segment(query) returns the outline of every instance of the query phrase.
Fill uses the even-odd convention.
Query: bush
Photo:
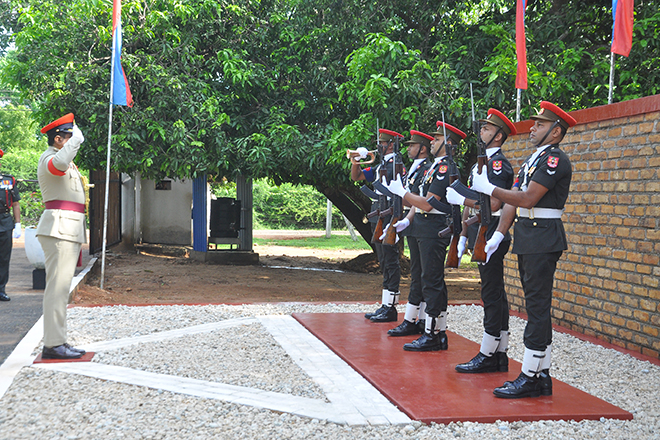
[[[253,199],[254,229],[325,229],[327,199],[313,187],[305,185],[295,185],[288,183],[276,186],[266,179],[260,179],[253,182]],[[217,197],[236,197],[236,186],[234,182],[211,183],[211,193]],[[332,213],[332,229],[342,229],[346,228],[341,212],[333,206]]]

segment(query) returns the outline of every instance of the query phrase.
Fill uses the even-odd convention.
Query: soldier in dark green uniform
[[[396,327],[388,331],[389,336],[404,336],[423,333],[425,328],[426,311],[426,304],[423,300],[421,278],[422,274],[420,254],[416,236],[414,218],[416,208],[412,207],[407,213],[402,220],[392,225],[403,236],[407,237],[410,256],[410,272],[411,276],[410,289],[403,322]],[[404,143],[408,145],[407,151],[409,159],[413,160],[405,182],[406,190],[415,194],[419,194],[419,187],[431,162],[429,158],[431,143],[429,139],[419,132],[411,129],[411,140]]]
[[[504,258],[511,244],[511,238],[508,230],[503,240],[488,256],[486,264],[478,264],[481,280],[481,295],[484,312],[484,332],[479,353],[470,361],[456,366],[457,371],[463,373],[474,373],[508,371],[508,358],[506,353],[508,346],[509,308],[504,283]],[[481,139],[486,145],[486,153],[488,157],[488,180],[499,188],[510,189],[513,182],[513,168],[504,155],[501,148],[508,136],[517,134],[516,128],[506,116],[498,110],[490,108],[486,119],[479,120],[482,124],[480,132]],[[491,238],[497,228],[502,202],[494,197],[491,199],[491,210],[493,218],[486,234],[487,239]],[[453,204],[476,208],[478,204],[478,200],[466,199],[450,187],[447,191],[447,200]],[[458,246],[459,260],[465,250],[468,239],[468,228],[463,228]],[[476,234],[480,224],[476,223],[470,226]],[[471,170],[471,176],[477,173],[478,163]],[[464,213],[465,221],[470,210],[465,208]]]
[[[552,337],[551,305],[554,276],[557,262],[567,247],[566,235],[561,218],[571,183],[572,167],[568,156],[558,147],[568,128],[576,125],[576,120],[554,104],[542,101],[539,115],[530,117],[534,122],[530,132],[530,140],[537,149],[523,164],[511,190],[500,188],[489,182],[486,171],[474,176],[473,189],[499,199],[506,204],[501,215],[498,228],[486,245],[486,253],[499,246],[516,215],[516,207],[519,207],[514,229],[513,253],[518,255],[518,265],[522,286],[525,296],[528,320],[524,333],[525,350],[521,374],[512,382],[507,382],[494,390],[495,396],[503,398],[535,397],[552,394],[552,382],[548,371],[551,365]]]
[[[20,195],[16,185],[16,180],[12,175],[0,173],[0,209],[0,301],[10,301],[10,297],[6,294],[5,289],[9,275],[9,268],[13,242],[12,238],[20,238],[22,233],[19,201]],[[0,150],[0,158],[4,156],[4,151]]]
[[[403,345],[406,351],[428,351],[445,350],[449,347],[446,332],[448,295],[444,275],[444,266],[447,249],[451,238],[439,238],[437,233],[448,225],[448,215],[433,208],[427,200],[432,197],[446,203],[445,195],[446,189],[450,183],[449,178],[450,170],[446,155],[446,148],[455,148],[466,135],[458,129],[448,124],[444,124],[447,132],[447,139],[443,136],[442,129],[443,122],[437,122],[438,131],[431,136],[420,132],[420,135],[431,141],[431,153],[436,157],[432,165],[428,168],[416,194],[407,191],[400,180],[393,180],[388,187],[390,191],[400,196],[408,203],[418,209],[412,221],[419,250],[421,263],[422,296],[426,306],[427,317],[425,324],[425,332],[417,340]]]

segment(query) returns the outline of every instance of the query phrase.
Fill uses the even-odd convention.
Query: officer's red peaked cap
[[[379,141],[384,142],[392,142],[397,138],[403,138],[403,135],[397,132],[391,130],[383,129],[379,129]]]
[[[539,119],[553,122],[557,122],[566,129],[577,124],[577,122],[574,118],[557,106],[547,101],[542,101],[540,104],[541,109],[538,115],[532,116],[529,118],[533,120]]]
[[[503,113],[496,109],[490,108],[488,111],[486,119],[480,119],[480,122],[486,122],[501,128],[507,135],[517,135],[517,130],[513,124]]]
[[[71,133],[73,131],[74,119],[74,113],[70,113],[52,122],[41,129],[41,133],[47,133],[52,130],[55,130],[55,132]]]
[[[436,121],[437,131],[430,134],[437,135],[444,135],[442,127],[444,127],[447,131],[447,137],[453,140],[457,146],[459,145],[461,140],[466,138],[468,136],[464,132],[457,128],[449,124],[445,123],[441,121]]]

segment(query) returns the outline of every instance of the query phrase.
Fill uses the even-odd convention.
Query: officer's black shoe
[[[480,373],[497,372],[499,367],[498,366],[498,358],[494,355],[489,357],[480,352],[472,359],[468,363],[458,364],[455,368],[455,370],[460,373]]]
[[[436,334],[433,334],[425,332],[421,337],[414,341],[404,344],[403,348],[406,351],[429,351],[448,350],[448,343],[447,336],[445,331],[442,331]]]
[[[7,296],[5,292],[0,292],[0,301],[10,301],[10,297]]]
[[[552,380],[549,373],[549,369],[543,369],[539,374],[539,378],[541,390],[541,396],[552,396]]]
[[[386,307],[384,311],[377,315],[371,317],[369,321],[376,322],[394,322],[398,321],[398,315],[395,305],[390,307]]]
[[[388,306],[383,305],[382,306],[372,313],[367,313],[363,316],[367,319],[369,319],[373,317],[374,316],[381,314],[387,307]]]
[[[389,336],[405,336],[417,334],[421,334],[420,329],[417,324],[404,319],[404,320],[401,324],[387,332]]]
[[[68,348],[63,344],[58,346],[52,347],[44,347],[42,353],[42,359],[77,359],[82,357],[82,353],[77,352],[73,351]]]
[[[506,352],[497,351],[495,355],[498,361],[498,371],[501,372],[507,372],[508,368],[509,360]]]
[[[68,349],[71,351],[78,353],[79,353],[82,355],[83,355],[87,352],[85,350],[73,347],[69,344],[67,343],[62,344]]]
[[[517,379],[512,382],[506,382],[503,386],[496,388],[493,392],[496,397],[513,399],[517,398],[534,397],[539,397],[541,394],[541,385],[540,380],[537,376],[530,377],[521,372]]]

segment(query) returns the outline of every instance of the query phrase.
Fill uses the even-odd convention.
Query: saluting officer
[[[40,157],[38,165],[38,178],[45,207],[37,228],[36,233],[45,255],[46,284],[43,303],[44,327],[44,346],[41,358],[50,359],[67,359],[80,358],[86,351],[71,347],[67,342],[66,310],[71,282],[74,275],[82,244],[86,242],[85,215],[85,194],[81,176],[73,161],[84,139],[83,135],[74,122],[74,114],[70,113],[42,128],[41,132],[47,134],[49,147]]]
[[[16,184],[16,180],[12,175],[0,173],[0,191],[3,195],[0,199],[0,301],[10,301],[10,297],[6,294],[5,290],[9,275],[9,268],[13,242],[11,238],[20,238],[22,233],[19,201],[20,195]],[[0,149],[0,158],[4,157],[4,152]]]
[[[367,313],[364,317],[374,322],[391,322],[399,320],[396,307],[400,293],[399,288],[400,280],[399,247],[374,243],[375,249],[383,276],[381,306],[373,313]],[[379,129],[378,151],[383,157],[388,178],[394,177],[394,164],[395,160],[394,145],[398,140],[403,139],[403,135],[387,129]],[[364,180],[372,182],[379,178],[382,165],[362,169],[358,163],[352,162],[351,173],[351,178],[356,181]],[[372,233],[376,230],[377,216],[370,219]],[[383,224],[388,224],[391,219],[391,215],[383,219]],[[378,208],[375,202],[372,206],[372,211]],[[363,156],[366,157],[366,149]]]
[[[484,332],[479,353],[471,361],[455,366],[456,371],[463,373],[474,373],[508,371],[508,359],[507,354],[509,334],[509,308],[504,283],[504,258],[511,244],[511,236],[507,231],[501,243],[487,255],[487,263],[478,265],[481,279],[481,295],[484,312]],[[515,127],[503,113],[491,107],[488,111],[486,119],[481,119],[480,137],[485,144],[488,158],[488,180],[499,188],[510,189],[513,182],[513,168],[502,151],[502,145],[510,134],[514,136],[517,132]],[[447,191],[447,199],[450,203],[478,209],[478,201],[463,197],[450,187]],[[491,200],[491,211],[494,219],[489,226],[485,238],[490,239],[498,227],[497,218],[501,213],[502,202],[493,196]],[[468,236],[468,228],[463,228],[458,246],[459,260],[465,250]],[[471,169],[471,181],[477,172],[478,164]],[[480,225],[476,223],[469,226],[477,231]],[[468,216],[470,209],[464,209],[464,220]]]
[[[414,216],[417,209],[404,200],[404,204],[410,208],[402,220],[395,224],[396,231],[407,238],[410,256],[410,272],[411,278],[410,289],[403,322],[396,327],[388,331],[389,336],[404,336],[423,333],[425,329],[426,309],[426,304],[423,300],[422,289],[422,274],[420,253],[415,230]],[[408,145],[407,153],[409,158],[413,161],[406,177],[405,186],[407,191],[418,194],[420,185],[425,174],[431,163],[429,157],[431,145],[430,140],[421,133],[412,129],[411,133],[412,139],[403,143]]]
[[[552,382],[548,371],[551,365],[552,337],[551,306],[553,281],[557,262],[567,247],[566,235],[561,218],[571,183],[572,168],[568,156],[558,147],[568,128],[576,125],[576,120],[557,106],[547,101],[541,101],[539,114],[530,118],[535,122],[530,131],[530,140],[537,149],[523,164],[510,191],[494,185],[489,181],[485,172],[474,176],[473,189],[492,196],[505,203],[498,228],[486,245],[486,253],[499,246],[516,215],[516,207],[520,207],[514,228],[513,253],[517,254],[519,271],[526,302],[528,320],[524,333],[525,349],[521,372],[517,379],[495,389],[494,393],[497,397],[510,398],[535,397],[552,394]]]
[[[424,333],[415,341],[405,344],[403,348],[408,351],[427,351],[446,350],[448,346],[446,331],[448,295],[444,275],[444,266],[447,249],[451,238],[439,238],[437,233],[448,225],[448,215],[433,208],[427,201],[431,196],[446,204],[445,194],[449,181],[450,170],[446,155],[446,148],[455,148],[466,135],[460,130],[448,124],[444,124],[448,135],[446,140],[442,132],[443,122],[437,121],[438,132],[433,132],[433,136],[417,131],[410,140],[421,143],[423,138],[431,142],[431,152],[435,157],[433,164],[428,168],[416,194],[407,191],[399,179],[391,181],[388,187],[390,191],[400,196],[407,202],[419,209],[412,221],[419,250],[421,267],[422,293],[427,315]]]

